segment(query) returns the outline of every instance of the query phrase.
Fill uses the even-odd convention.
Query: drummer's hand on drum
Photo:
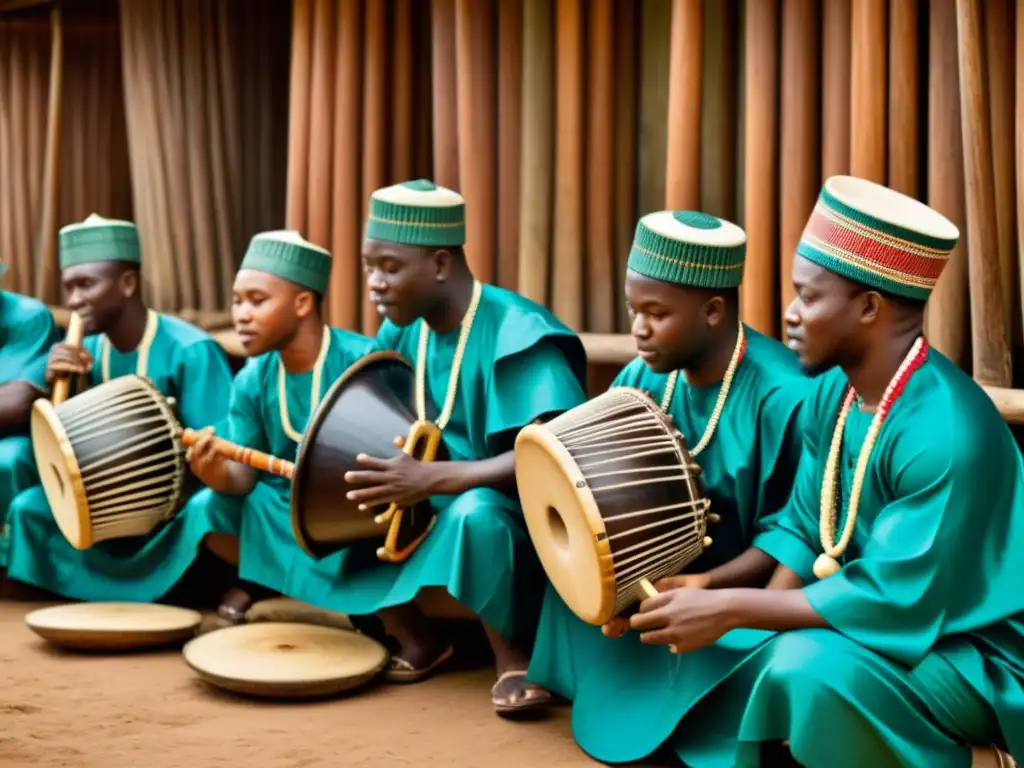
[[[52,346],[48,357],[45,374],[46,382],[51,385],[55,378],[70,375],[82,375],[88,373],[93,367],[93,358],[84,348],[63,343],[57,343]]]
[[[356,459],[364,469],[346,472],[344,480],[348,483],[368,486],[349,491],[346,498],[359,503],[361,507],[372,507],[377,505],[394,503],[400,507],[408,507],[429,497],[433,491],[435,464],[418,460],[402,452],[387,460],[361,454]],[[404,447],[404,437],[397,437],[393,443],[399,448]]]
[[[642,602],[637,613],[630,618],[630,628],[641,632],[640,641],[647,644],[671,646],[672,653],[686,653],[711,645],[733,628],[727,593],[731,590],[717,590],[682,588],[663,592]]]
[[[693,574],[683,574],[661,579],[654,584],[655,588],[660,592],[665,592],[669,590],[682,588],[707,589],[711,587],[711,577],[709,573],[695,573]]]
[[[685,574],[661,579],[653,585],[660,592],[665,592],[669,590],[683,588],[704,589],[709,588],[711,581],[710,574],[703,573]],[[635,612],[635,608],[632,612],[612,618],[609,622],[602,626],[602,633],[606,636],[612,638],[618,638],[624,635],[630,628],[630,616]]]

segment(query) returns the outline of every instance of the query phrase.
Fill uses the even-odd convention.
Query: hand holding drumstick
[[[188,449],[187,458],[192,472],[212,490],[228,495],[244,495],[250,491],[256,479],[255,469],[264,471],[290,479],[294,471],[294,464],[262,452],[241,446],[214,436],[214,427],[208,427],[199,431],[188,429],[182,430],[182,442]]]

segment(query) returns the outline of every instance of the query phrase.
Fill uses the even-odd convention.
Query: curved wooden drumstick
[[[212,437],[214,450],[223,457],[259,470],[283,477],[290,480],[294,472],[294,463],[273,456],[217,437]],[[182,443],[187,447],[194,445],[202,436],[200,432],[185,427],[181,432]]]
[[[83,329],[81,317],[76,313],[72,313],[69,321],[68,332],[65,339],[65,345],[76,347],[81,345],[83,337]],[[70,389],[72,374],[67,374],[56,378],[53,386],[52,399],[52,405],[59,405],[67,399]]]

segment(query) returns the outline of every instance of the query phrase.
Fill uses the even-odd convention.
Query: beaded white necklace
[[[313,369],[309,410],[309,416],[311,417],[319,403],[322,384],[322,372],[331,341],[331,335],[329,327],[324,325],[321,346]],[[297,443],[302,440],[303,434],[294,429],[289,417],[287,401],[286,380],[286,373],[283,362],[279,357],[278,393],[279,401],[279,415],[282,428],[285,434],[292,440]]]
[[[147,312],[147,319],[142,338],[137,348],[136,376],[147,377],[150,350],[159,325],[159,315],[150,308]],[[100,339],[101,353],[101,371],[102,383],[110,381],[110,350],[111,344],[105,333]]]
[[[444,430],[451,418],[455,404],[458,381],[465,350],[479,304],[483,287],[479,281],[474,280],[471,302],[461,323],[461,329],[451,367],[444,406],[436,424],[439,430]],[[426,374],[430,329],[425,320],[421,320],[416,366],[415,394],[418,420],[427,422],[426,395]]]
[[[690,450],[691,457],[696,458],[709,444],[715,432],[725,405],[729,391],[745,347],[745,335],[742,323],[739,323],[736,344],[729,364],[722,383],[715,407],[704,432],[700,440],[694,448]],[[667,413],[676,388],[680,371],[676,370],[669,375],[660,405],[661,409]]]
[[[857,394],[852,387],[848,390],[836,422],[827,460],[821,489],[819,531],[821,544],[824,551],[814,562],[813,569],[814,575],[819,579],[827,578],[840,570],[839,558],[843,555],[853,535],[869,458],[884,421],[912,374],[924,361],[928,353],[928,345],[923,335],[916,340],[888,385],[873,418],[861,447],[855,471],[844,529],[838,542],[835,541],[837,520],[836,497],[838,474],[845,424]]]

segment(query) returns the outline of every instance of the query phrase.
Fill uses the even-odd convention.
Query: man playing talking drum
[[[132,373],[149,379],[164,396],[175,399],[178,420],[186,427],[198,429],[219,421],[227,409],[232,373],[222,349],[211,336],[188,322],[148,309],[141,294],[141,249],[135,224],[91,215],[84,221],[62,228],[59,234],[61,276],[67,307],[80,317],[85,338],[80,347],[57,342],[50,350],[46,373],[48,383],[58,376],[83,377],[86,388]],[[159,599],[175,585],[193,563],[205,535],[231,526],[227,520],[211,518],[193,496],[168,523],[146,537],[103,542],[79,552],[62,535],[40,485],[21,493],[10,506],[10,577],[74,599],[97,601],[120,600],[146,602]]]
[[[678,584],[715,590],[749,582],[766,584],[776,563],[762,551],[750,547],[756,534],[788,498],[799,457],[798,418],[807,383],[792,352],[778,341],[762,335],[740,322],[738,292],[743,272],[746,236],[738,226],[713,216],[693,211],[661,211],[641,218],[627,264],[625,295],[633,321],[632,330],[639,354],[618,376],[612,386],[631,386],[649,393],[682,433],[693,461],[701,467],[700,480],[710,504],[712,545],[681,575],[655,584],[661,590]],[[580,621],[549,587],[528,678],[574,701],[573,726],[575,737],[585,750],[602,760],[628,759],[644,738],[602,725],[629,710],[628,721],[654,720],[687,681],[672,677],[676,660],[661,649],[641,645],[635,632],[620,638],[627,626],[623,617],[601,629]]]
[[[780,563],[767,589],[672,589],[643,602],[630,624],[644,642],[677,660],[671,672],[678,684],[656,719],[629,733],[637,756],[667,740],[688,766],[763,765],[765,751],[776,749],[772,764],[828,765],[837,768],[892,765],[944,768],[1010,764],[1002,750],[1024,758],[1024,566],[1018,554],[1024,547],[1024,462],[1012,435],[988,396],[972,379],[930,346],[923,332],[924,306],[960,234],[954,225],[926,205],[874,183],[841,175],[826,182],[799,244],[791,273],[797,296],[785,313],[790,342],[806,371],[820,374],[804,406],[804,447],[791,500],[754,544]],[[624,739],[623,723],[608,723]]]

